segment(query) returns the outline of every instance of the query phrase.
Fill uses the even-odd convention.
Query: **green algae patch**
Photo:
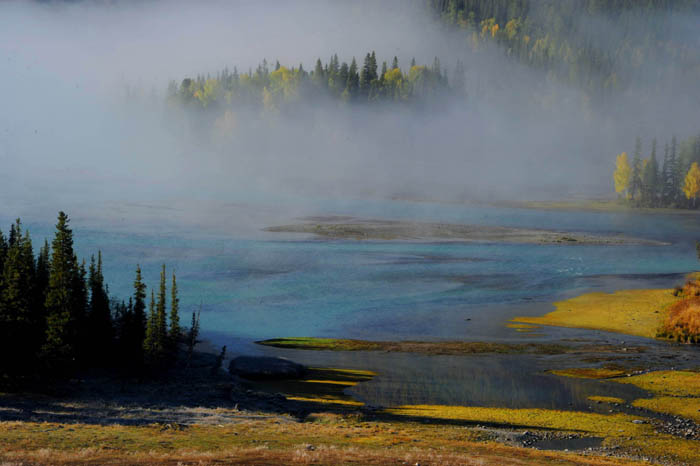
[[[684,397],[700,397],[700,372],[680,371],[666,370],[668,371],[655,371],[640,375],[618,379],[615,380],[616,382],[636,385],[640,388],[651,392],[657,395]]]
[[[599,352],[615,352],[620,351],[621,347],[610,345],[583,345],[579,346],[548,343],[514,343],[446,341],[434,342],[408,341],[399,341],[395,342],[305,337],[299,338],[282,338],[263,340],[255,343],[262,345],[290,349],[340,351],[376,351],[416,353],[434,355],[504,354],[543,354],[547,355],[562,354],[579,354]],[[624,352],[643,352],[645,347],[626,347]]]
[[[625,370],[614,368],[604,368],[574,368],[548,371],[549,373],[560,376],[576,378],[597,379],[606,379],[625,376],[627,374]]]
[[[616,404],[620,404],[625,403],[625,400],[621,398],[616,397],[602,396],[590,396],[586,398],[591,401],[605,403]]]
[[[651,338],[655,338],[670,306],[680,300],[673,295],[673,290],[659,289],[644,289],[642,290],[624,290],[611,293],[589,293],[570,299],[554,303],[556,310],[540,317],[516,317],[513,322],[576,328],[583,328],[621,333]]]

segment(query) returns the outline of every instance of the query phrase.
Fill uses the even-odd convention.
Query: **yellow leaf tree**
[[[687,199],[692,199],[694,207],[699,191],[700,193],[700,169],[697,162],[694,162],[691,166],[685,178],[683,189],[683,191]]]
[[[628,159],[627,153],[623,152],[617,156],[616,163],[616,167],[614,175],[615,192],[621,195],[627,192],[630,184],[631,176],[631,168]]]

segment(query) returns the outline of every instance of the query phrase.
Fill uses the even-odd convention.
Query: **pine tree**
[[[326,85],[326,79],[324,76],[324,72],[322,63],[319,57],[316,62],[316,64],[312,76],[312,81],[316,86],[320,88]]]
[[[392,63],[392,69],[394,70],[399,68],[399,64],[397,56],[394,56]]]
[[[630,184],[630,197],[632,201],[636,201],[641,194],[642,188],[642,159],[641,161],[642,147],[641,138],[637,137],[636,139],[632,165],[632,172]]]
[[[670,159],[670,149],[668,144],[666,144],[664,150],[664,157],[661,172],[661,201],[663,206],[667,206],[673,204],[672,169]]]
[[[88,279],[89,294],[90,294],[88,309],[89,339],[88,351],[93,355],[105,356],[99,354],[111,354],[111,348],[114,335],[108,296],[105,287],[102,269],[102,260],[101,251],[98,251],[98,258],[96,264],[94,256],[91,257]],[[93,363],[99,362],[93,359]]]
[[[69,220],[65,212],[59,212],[55,236],[52,242],[48,290],[45,304],[47,315],[46,337],[43,352],[46,360],[51,361],[53,369],[58,369],[70,364],[75,358],[77,321],[82,310],[72,308],[76,302],[75,277],[80,274],[80,268],[76,262],[76,258],[73,249],[73,240],[72,231],[69,227]]]
[[[657,205],[657,201],[659,190],[659,185],[658,181],[659,177],[658,163],[656,157],[656,139],[654,139],[652,143],[652,150],[650,158],[646,162],[643,168],[643,174],[642,179],[643,183],[643,187],[642,191],[643,195],[643,205],[647,207],[654,207]]]
[[[7,250],[2,272],[2,291],[0,298],[0,348],[5,356],[0,363],[0,373],[10,373],[25,372],[29,369],[39,343],[34,334],[36,319],[34,313],[34,293],[35,267],[31,241],[28,231],[23,236],[21,223],[18,218],[11,229],[13,233],[13,243]]]
[[[673,135],[672,139],[669,160],[670,166],[671,204],[675,206],[680,206],[682,195],[682,187],[683,177],[681,165],[677,153],[677,139]]]
[[[167,324],[166,301],[166,269],[164,263],[161,270],[160,282],[156,312],[157,335],[156,340],[156,351],[160,357],[164,356],[167,348]]]
[[[348,71],[348,80],[347,89],[351,99],[352,98],[357,95],[359,88],[359,77],[357,69],[357,64],[355,58],[353,57],[351,64]]]
[[[172,355],[175,356],[177,351],[177,346],[180,340],[181,334],[181,330],[179,320],[179,304],[178,291],[175,272],[172,275],[171,299],[170,325],[168,338],[171,344]]]
[[[360,91],[363,96],[368,96],[372,78],[371,61],[371,57],[369,53],[367,53],[364,62],[363,67],[360,73],[360,78],[359,85]]]
[[[146,362],[150,365],[156,364],[158,358],[157,345],[158,332],[155,300],[155,296],[153,290],[151,290],[151,298],[149,308],[149,315],[145,333],[144,346],[144,354]]]
[[[140,266],[138,264],[136,270],[136,276],[133,285],[134,290],[133,301],[133,306],[130,305],[131,309],[130,318],[126,321],[127,328],[125,337],[126,341],[125,346],[128,346],[127,357],[135,366],[140,367],[144,361],[144,352],[147,322],[146,309],[146,285],[143,283]]]

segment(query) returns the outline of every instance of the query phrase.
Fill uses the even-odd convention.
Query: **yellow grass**
[[[614,381],[620,383],[633,384],[643,389],[654,393],[658,395],[686,397],[700,397],[700,373],[689,371],[669,371],[656,371],[636,376],[614,379]]]
[[[678,416],[692,420],[696,422],[700,422],[700,398],[673,397],[667,396],[662,396],[649,399],[638,399],[633,402],[633,406],[648,409],[656,412]]]
[[[303,464],[326,465],[357,464],[367,465],[424,464],[457,465],[617,465],[640,464],[629,460],[543,451],[512,447],[481,440],[480,433],[468,431],[461,427],[390,422],[365,422],[360,419],[321,414],[309,416],[315,421],[301,423],[278,417],[259,420],[242,420],[238,423],[218,426],[191,426],[184,429],[167,429],[159,425],[136,427],[20,422],[0,422],[0,464],[135,464],[172,465],[179,464]]]
[[[522,323],[602,330],[652,338],[656,336],[669,307],[680,299],[672,295],[672,290],[646,289],[644,290],[625,290],[612,293],[589,293],[567,300],[554,303],[556,310],[540,317],[516,317],[513,321]]]
[[[539,409],[516,409],[427,405],[409,405],[385,410],[388,414],[417,418],[440,419],[470,423],[507,425],[533,429],[539,428],[581,433],[585,435],[604,438],[604,446],[621,446],[627,451],[644,456],[670,459],[675,462],[694,464],[700,464],[700,452],[695,441],[677,438],[667,434],[657,434],[651,424],[631,422],[637,417],[621,413],[605,414]]]

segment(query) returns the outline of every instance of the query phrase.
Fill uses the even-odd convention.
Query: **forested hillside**
[[[547,72],[550,77],[582,88],[594,95],[599,96],[622,90],[635,83],[655,86],[665,82],[667,78],[697,79],[700,75],[700,36],[692,21],[684,21],[684,15],[700,12],[700,3],[692,0],[428,0],[434,11],[445,23],[464,30],[470,46],[476,50],[485,42],[494,42],[502,46],[506,54]]]

